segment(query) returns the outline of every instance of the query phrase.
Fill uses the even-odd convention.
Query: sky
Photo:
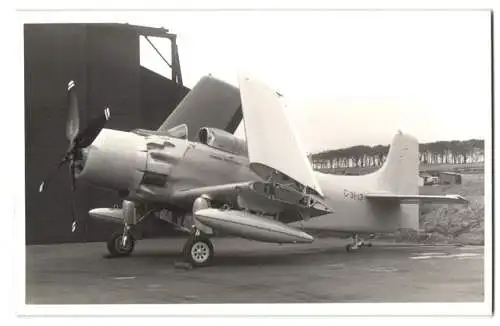
[[[491,130],[491,60],[489,11],[335,11],[313,12],[258,12],[159,12],[127,23],[167,28],[178,35],[178,44],[184,84],[190,88],[204,75],[210,74],[237,86],[237,71],[248,71],[281,92],[287,100],[290,120],[307,153],[363,144],[367,145],[388,144],[398,130],[412,134],[422,142],[477,138],[484,139]],[[170,69],[146,42],[141,40],[141,65],[170,77]],[[168,40],[154,39],[153,42],[170,61],[170,49]],[[236,134],[241,136],[245,133],[239,128]]]

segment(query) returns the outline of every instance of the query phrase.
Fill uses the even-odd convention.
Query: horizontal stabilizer
[[[469,202],[465,198],[459,195],[404,195],[385,193],[373,193],[371,194],[366,194],[366,198],[371,200],[390,201],[398,201],[404,203],[416,203],[455,204],[466,204]]]

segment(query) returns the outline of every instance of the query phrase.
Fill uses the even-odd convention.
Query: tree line
[[[474,139],[463,141],[441,141],[419,144],[419,161],[423,164],[463,164],[484,162],[484,140]],[[359,145],[346,148],[324,151],[319,153],[311,154],[310,157],[314,168],[337,168],[380,167],[386,159],[389,149],[389,145],[383,145],[371,146]]]

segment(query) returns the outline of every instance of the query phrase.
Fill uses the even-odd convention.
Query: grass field
[[[484,208],[485,204],[484,187],[484,163],[472,163],[470,164],[420,164],[420,171],[452,171],[462,174],[462,184],[450,185],[432,185],[420,187],[420,194],[429,195],[458,194],[466,198],[470,202],[468,206],[462,205],[424,204],[420,205],[420,230],[425,232],[404,231],[389,235],[381,235],[379,236],[392,238],[398,241],[412,241],[441,243],[484,244]],[[326,173],[361,175],[373,172],[376,168],[365,167],[365,168],[331,169],[322,170]]]
[[[446,205],[424,204],[420,206],[420,228],[424,230],[426,234],[425,241],[470,244],[484,244],[484,208],[485,204],[484,187],[484,174],[477,174],[462,174],[462,184],[456,185],[442,185],[424,186],[420,188],[420,194],[429,195],[454,194],[458,194],[464,197],[470,201],[469,206],[459,205]]]
[[[462,205],[424,204],[420,205],[420,230],[425,232],[404,231],[389,235],[381,235],[379,236],[392,238],[398,241],[412,241],[441,243],[484,244],[484,208],[485,204],[484,187],[484,163],[479,163],[469,164],[420,164],[420,171],[451,171],[461,173],[462,177],[462,184],[450,185],[432,185],[420,187],[420,194],[429,195],[458,194],[466,198],[470,202],[468,206]],[[327,173],[361,175],[373,172],[377,168],[363,168],[335,169],[323,170]]]

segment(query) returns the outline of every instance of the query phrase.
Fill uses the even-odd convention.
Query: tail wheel
[[[123,240],[123,234],[120,232],[118,232],[113,234],[107,243],[107,248],[112,257],[120,257],[129,256],[133,252],[135,244],[135,240],[131,234],[129,233],[124,245]]]
[[[212,259],[214,255],[214,248],[211,242],[208,238],[197,238],[193,239],[189,239],[184,248],[184,255],[187,261],[188,261],[194,266],[205,266],[210,264]]]

